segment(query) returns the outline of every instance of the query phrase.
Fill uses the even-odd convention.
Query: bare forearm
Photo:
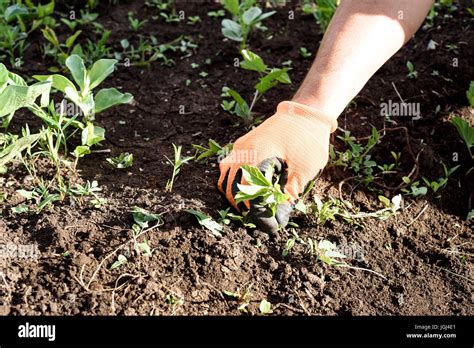
[[[293,99],[297,102],[309,105],[335,117],[339,115],[345,107],[357,94],[376,71],[411,38],[421,25],[434,0],[342,0],[324,36],[315,61],[303,83]]]

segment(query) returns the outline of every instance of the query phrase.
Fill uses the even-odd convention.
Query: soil
[[[109,204],[98,209],[66,199],[40,214],[13,214],[9,209],[19,203],[14,191],[27,183],[27,174],[19,165],[1,178],[1,184],[10,197],[3,205],[0,226],[0,243],[37,244],[41,254],[38,260],[1,259],[0,313],[6,315],[173,315],[240,315],[239,302],[222,293],[228,291],[251,294],[249,311],[256,314],[262,298],[271,301],[274,315],[474,315],[472,304],[472,225],[465,219],[472,206],[473,174],[465,175],[472,164],[465,147],[449,120],[454,114],[473,121],[473,110],[468,108],[465,92],[474,74],[474,34],[472,17],[463,7],[452,15],[442,11],[431,28],[424,28],[371,79],[339,120],[339,126],[362,138],[370,134],[371,127],[406,127],[413,152],[417,154],[423,148],[419,158],[419,174],[435,180],[442,175],[441,160],[449,166],[460,165],[439,197],[433,194],[417,199],[405,198],[403,212],[387,220],[367,219],[361,229],[336,219],[322,226],[300,214],[294,218],[299,236],[319,240],[326,239],[342,246],[358,245],[363,251],[363,260],[349,260],[350,265],[373,270],[384,277],[365,271],[325,265],[309,255],[301,244],[296,244],[287,257],[281,255],[290,234],[289,230],[273,235],[245,228],[235,221],[226,227],[221,239],[200,227],[196,219],[182,209],[196,209],[217,218],[217,211],[229,207],[216,188],[218,169],[215,161],[185,165],[178,176],[171,194],[163,190],[172,170],[164,156],[173,157],[171,143],[182,145],[186,154],[194,154],[191,144],[205,144],[211,138],[224,145],[248,131],[220,107],[222,86],[231,86],[250,99],[255,79],[254,74],[232,66],[239,52],[234,42],[223,40],[219,20],[208,17],[206,12],[220,8],[216,3],[177,2],[176,8],[188,16],[199,15],[203,22],[192,26],[183,21],[172,25],[153,18],[159,11],[145,6],[143,1],[131,1],[114,6],[99,5],[99,21],[113,32],[109,42],[118,43],[122,38],[138,39],[129,28],[127,13],[134,10],[140,19],[150,19],[139,33],[155,35],[161,43],[183,35],[191,36],[198,46],[190,56],[170,52],[176,64],[170,68],[155,62],[148,68],[121,66],[107,82],[133,94],[136,102],[133,106],[121,106],[98,116],[97,122],[106,129],[107,140],[102,149],[110,149],[111,154],[99,153],[84,158],[79,165],[81,180],[97,180]],[[318,25],[312,16],[304,15],[298,5],[287,4],[265,23],[269,31],[253,33],[250,43],[253,50],[275,67],[292,60],[291,85],[276,86],[255,109],[263,115],[271,115],[279,101],[290,99],[307,73],[312,60],[300,57],[299,46],[315,53],[322,37]],[[163,214],[164,224],[145,235],[154,252],[150,258],[136,255],[131,244],[133,219],[130,212],[133,205]],[[402,152],[402,170],[406,176],[414,164],[403,131],[389,131],[373,152],[379,163],[390,163],[390,151]],[[393,117],[394,124],[386,123],[380,115],[380,101],[399,100],[392,82],[405,101],[420,103],[422,118]],[[338,185],[351,172],[327,168],[312,193],[324,198],[339,196]],[[350,181],[345,184],[344,197],[366,212],[381,209],[376,194],[360,187],[352,189]],[[21,75],[43,73],[52,62],[42,57],[38,44],[31,44]],[[123,152],[134,153],[134,166],[123,170],[115,170],[104,159]],[[129,261],[117,269],[109,270],[117,255],[104,259],[117,248]],[[416,80],[407,78],[406,60],[412,61],[419,75]],[[13,125],[19,127],[26,118],[20,112]],[[436,50],[426,50],[430,39],[438,43]],[[288,20],[289,10],[295,10],[295,20]],[[446,48],[450,43],[458,46],[453,52]],[[210,75],[202,79],[198,73],[204,70]],[[341,141],[334,138],[335,147],[342,147]],[[201,66],[194,70],[190,63],[197,63]]]

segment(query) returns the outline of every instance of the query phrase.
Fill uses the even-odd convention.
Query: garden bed
[[[416,154],[423,148],[418,160],[420,174],[435,180],[441,173],[441,161],[451,166],[462,165],[451,177],[440,198],[432,194],[417,199],[405,198],[402,212],[384,221],[366,218],[363,229],[338,219],[321,225],[313,218],[299,214],[293,219],[299,226],[297,235],[348,246],[357,245],[363,250],[363,260],[350,260],[352,266],[369,269],[378,273],[327,265],[308,255],[303,245],[296,243],[287,256],[281,255],[292,233],[289,228],[273,236],[232,222],[219,238],[200,226],[195,217],[182,210],[195,209],[217,218],[217,211],[229,207],[216,187],[219,172],[217,162],[211,159],[208,164],[191,161],[182,167],[171,193],[164,190],[173,169],[164,158],[173,156],[172,144],[182,145],[185,155],[195,154],[191,144],[206,144],[209,138],[225,145],[247,132],[244,126],[235,126],[237,119],[220,108],[222,86],[233,86],[249,99],[253,93],[254,74],[233,66],[234,59],[239,58],[238,45],[232,41],[223,41],[219,19],[210,18],[206,12],[222,8],[219,4],[177,3],[176,8],[189,16],[199,15],[202,21],[194,25],[150,19],[159,10],[147,7],[141,0],[113,6],[99,5],[99,22],[112,32],[109,42],[116,43],[127,37],[132,43],[138,34],[129,29],[127,12],[134,11],[139,19],[150,18],[138,33],[155,35],[160,42],[168,42],[181,35],[191,36],[197,45],[188,55],[170,53],[176,64],[170,68],[155,61],[149,68],[121,65],[107,82],[133,94],[136,102],[105,112],[97,117],[97,123],[106,129],[107,138],[101,149],[110,149],[111,153],[95,153],[80,160],[77,174],[85,180],[97,180],[108,203],[97,209],[67,199],[38,214],[15,214],[10,211],[23,199],[14,191],[29,183],[27,173],[18,164],[0,179],[2,187],[10,196],[3,204],[0,226],[0,243],[38,244],[41,256],[37,261],[0,259],[4,285],[0,290],[1,314],[90,315],[203,315],[207,314],[238,315],[241,303],[223,292],[251,293],[248,311],[257,314],[260,302],[265,299],[272,303],[273,315],[472,315],[472,224],[465,220],[472,207],[473,173],[465,175],[472,162],[450,119],[454,114],[472,122],[474,112],[467,106],[466,90],[474,73],[472,62],[474,39],[472,15],[460,10],[451,18],[439,14],[433,27],[423,29],[372,78],[339,120],[339,126],[360,138],[370,135],[371,127],[407,127],[410,145]],[[302,81],[314,57],[305,60],[298,51],[301,46],[315,53],[322,35],[313,16],[303,14],[298,6],[286,5],[264,23],[269,31],[252,33],[251,49],[275,67],[292,60],[291,85],[278,85],[254,109],[261,115],[270,115],[280,101],[290,99]],[[153,250],[151,257],[135,255],[131,242],[133,220],[131,211],[134,205],[162,215],[164,224],[144,234]],[[388,131],[374,150],[374,157],[383,162],[390,159],[390,151],[402,152],[402,171],[408,172],[414,164],[408,153],[407,140],[403,131]],[[386,123],[380,113],[381,100],[399,100],[391,82],[406,101],[421,103],[421,120],[394,116],[395,125]],[[309,196],[316,194],[322,198],[339,196],[339,183],[352,175],[338,168],[328,167]],[[42,38],[38,34],[27,53],[24,68],[14,71],[21,75],[46,74],[50,61],[43,58],[37,44]],[[381,209],[377,195],[359,186],[351,191],[349,181],[341,195],[365,211]],[[121,170],[114,169],[104,159],[125,152],[134,153],[134,166]],[[116,248],[129,260],[119,268],[109,270],[117,255],[99,263]],[[16,130],[27,120],[33,127],[39,123],[26,113],[19,112],[12,122]],[[409,59],[418,73],[418,79],[408,79],[406,63]],[[439,44],[435,50],[426,50],[431,39]],[[295,20],[288,20],[288,11],[295,9]],[[457,45],[456,52],[446,49],[449,44]],[[336,148],[342,147],[341,140],[333,139]],[[452,66],[453,58],[459,58],[459,66]],[[458,161],[453,163],[454,153],[458,153]],[[395,195],[386,189],[385,196]]]

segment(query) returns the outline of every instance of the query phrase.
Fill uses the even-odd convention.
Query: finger
[[[220,175],[217,186],[221,193],[225,194],[225,190],[227,182],[228,175],[230,167],[230,164],[228,164],[223,161],[219,163],[220,171]]]
[[[288,173],[288,179],[284,187],[284,192],[289,196],[289,200],[291,204],[295,204],[298,199],[298,196],[303,192],[305,184],[302,179],[299,175],[290,171]]]
[[[227,199],[231,204],[237,211],[240,211],[235,201],[233,193],[233,187],[238,185],[235,183],[235,179],[236,175],[240,168],[235,165],[230,168],[229,173],[226,184],[225,194]]]

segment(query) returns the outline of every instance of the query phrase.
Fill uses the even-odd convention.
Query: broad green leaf
[[[105,80],[114,70],[115,65],[118,61],[115,59],[101,59],[95,62],[89,72],[90,86],[91,90],[98,86],[101,82]]]
[[[106,109],[115,105],[129,103],[133,100],[133,96],[129,93],[122,93],[115,88],[106,88],[108,89],[103,89],[99,91],[95,97],[95,113],[99,113]]]
[[[278,84],[278,82],[287,84],[291,82],[287,73],[288,69],[287,68],[281,69],[277,69],[275,68],[268,74],[262,78],[261,78],[259,83],[254,87],[260,92],[258,93],[264,94],[264,93]]]
[[[249,184],[254,185],[265,186],[267,187],[272,185],[271,181],[268,181],[265,177],[263,173],[256,167],[247,165],[242,165],[241,168],[243,175],[244,178]]]
[[[232,20],[226,19],[225,18],[222,22],[222,34],[226,37],[234,41],[238,41],[239,42],[243,41],[241,25]]]
[[[88,122],[86,127],[83,129],[82,134],[81,141],[82,139],[82,145],[92,146],[93,145],[105,140],[105,130],[102,128],[98,126],[93,125],[91,122]]]
[[[80,30],[78,30],[71,36],[66,40],[65,44],[68,49],[69,49],[73,46],[75,41],[79,35],[80,35],[82,31]]]
[[[238,16],[239,12],[239,0],[224,0],[224,8],[228,11],[234,16]]]
[[[256,20],[256,22],[260,22],[269,17],[275,14],[277,12],[275,11],[271,11],[260,15]]]
[[[13,20],[19,16],[23,16],[28,14],[28,9],[25,7],[19,4],[15,4],[6,8],[4,14],[4,19],[8,22],[12,21]]]
[[[79,145],[81,146],[77,146],[74,151],[73,154],[76,158],[80,158],[85,156],[86,155],[91,153],[90,147],[85,145]]]
[[[252,7],[247,10],[246,10],[242,16],[242,18],[243,22],[247,25],[253,24],[262,13],[262,10],[258,7]]]
[[[0,117],[6,116],[19,109],[25,107],[32,105],[38,97],[44,94],[49,94],[51,86],[51,82],[42,82],[29,86],[24,86],[10,85],[4,88],[4,89],[0,95]]]
[[[244,49],[241,53],[244,59],[240,64],[241,67],[247,70],[251,70],[259,72],[263,72],[267,69],[267,65],[266,65],[261,57],[254,53],[248,50]]]
[[[79,87],[83,92],[86,85],[86,78],[87,72],[84,63],[83,59],[80,56],[76,55],[72,55],[67,58],[65,63],[72,75],[74,80]]]
[[[58,74],[53,74],[55,75],[33,75],[33,79],[34,78],[39,81],[51,81],[52,83],[52,87],[64,93],[66,93],[66,89],[69,88],[77,93],[77,90],[75,86],[70,80],[63,76]]]

